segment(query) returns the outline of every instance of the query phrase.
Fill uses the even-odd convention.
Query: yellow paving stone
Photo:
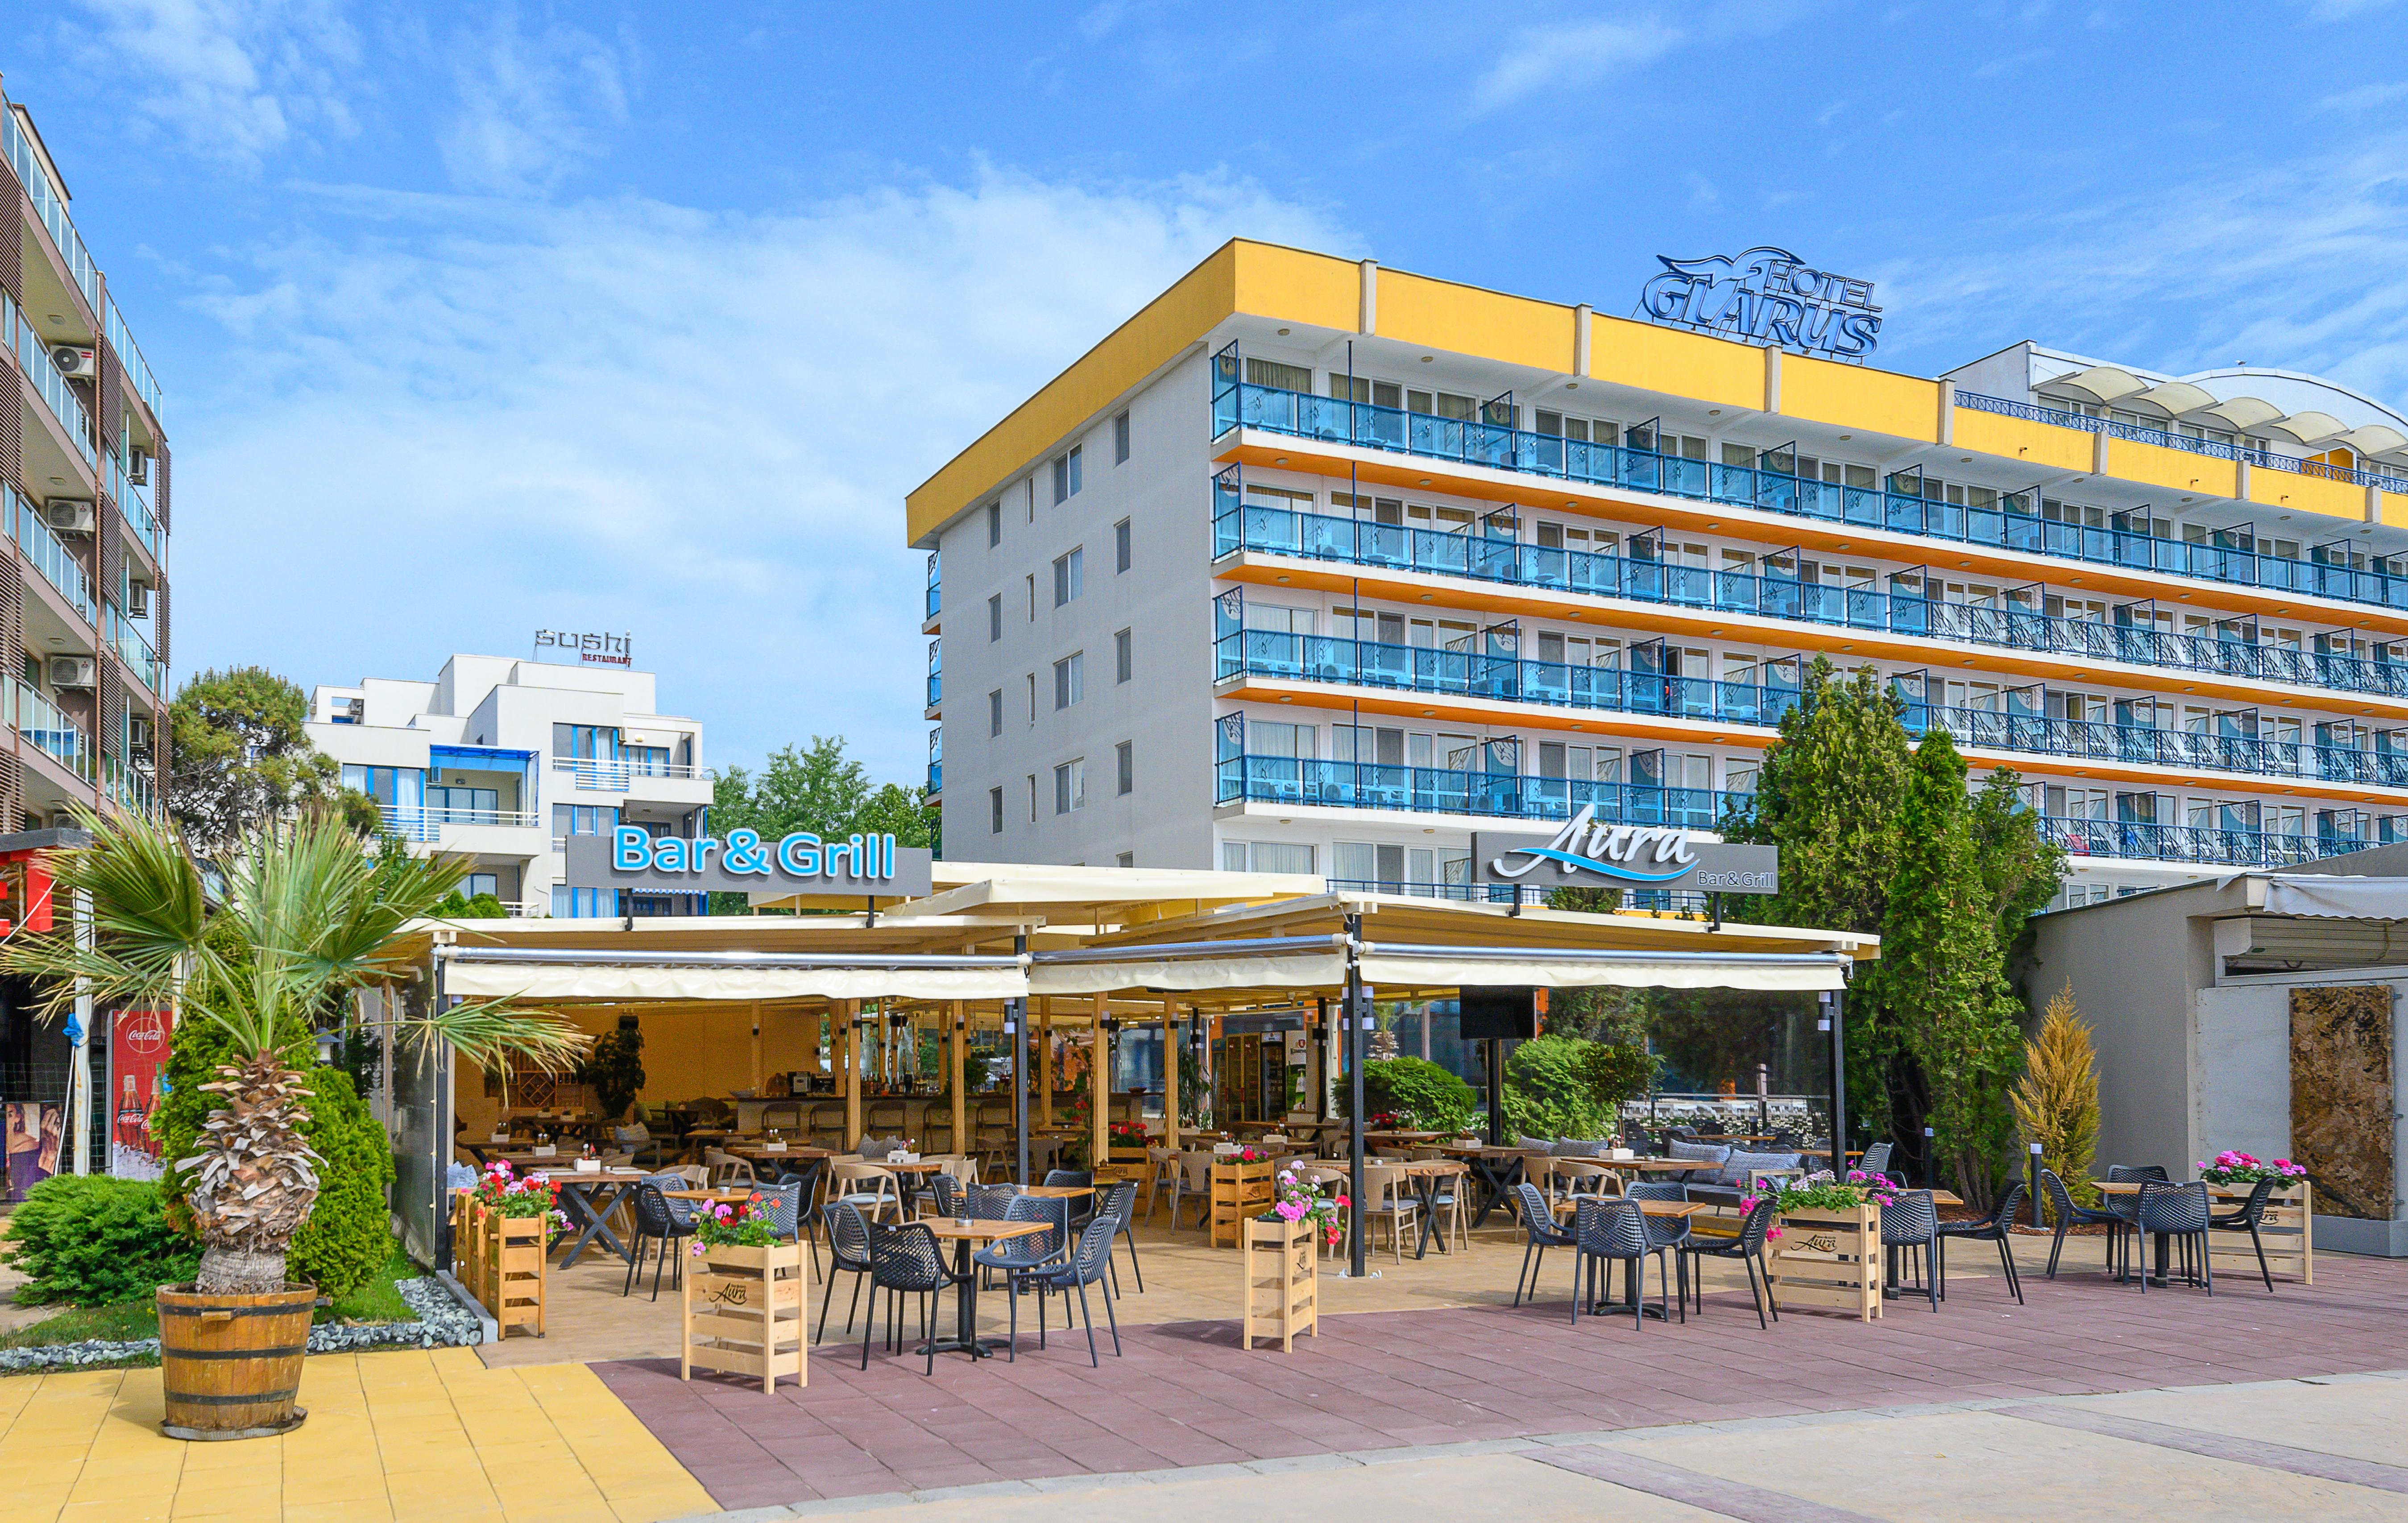
[[[101,1502],[69,1502],[57,1513],[57,1523],[149,1523],[152,1520],[166,1520],[171,1516],[170,1504],[165,1500],[153,1503],[135,1504],[118,1499]]]
[[[390,1506],[381,1497],[373,1499],[297,1504],[288,1502],[281,1514],[281,1523],[389,1523],[394,1516]]]

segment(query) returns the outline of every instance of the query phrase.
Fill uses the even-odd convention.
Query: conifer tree
[[[2024,1073],[2013,1094],[2014,1105],[2026,1139],[2042,1146],[2039,1166],[2057,1173],[2077,1204],[2094,1204],[2098,1192],[2091,1176],[2100,1119],[2098,1078],[2091,1028],[2080,1018],[2070,980],[2047,1003],[2040,1028],[2026,1045]]]

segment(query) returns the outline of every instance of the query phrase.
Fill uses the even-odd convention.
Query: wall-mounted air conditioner
[[[148,584],[136,581],[127,583],[124,614],[130,619],[147,619],[150,615],[150,590]]]
[[[148,485],[150,456],[140,448],[128,448],[127,478],[130,483],[136,485]]]
[[[94,349],[70,345],[62,345],[53,348],[50,352],[51,361],[62,375],[73,379],[93,380],[96,373],[96,358]]]
[[[153,725],[150,719],[138,717],[129,716],[127,722],[127,738],[130,750],[146,751],[152,746]]]
[[[45,520],[55,533],[91,534],[94,528],[94,503],[90,499],[53,497],[45,500],[43,511]]]
[[[98,661],[92,657],[53,655],[48,658],[48,673],[50,686],[56,689],[91,689],[96,685]]]

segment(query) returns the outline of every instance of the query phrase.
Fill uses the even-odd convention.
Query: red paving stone
[[[2408,1262],[2323,1257],[2315,1288],[2139,1291],[2086,1273],[2024,1280],[2029,1305],[2017,1308],[1994,1280],[1966,1281],[1936,1317],[1920,1302],[1897,1300],[1875,1325],[1801,1312],[1761,1332],[1742,1293],[1717,1296],[1684,1326],[1584,1317],[1574,1331],[1566,1303],[1328,1316],[1294,1356],[1240,1350],[1234,1322],[1124,1327],[1125,1356],[1090,1368],[1082,1337],[1010,1362],[940,1357],[930,1377],[919,1359],[874,1355],[866,1373],[835,1344],[814,1353],[809,1388],[781,1386],[774,1397],[727,1380],[678,1381],[673,1359],[604,1363],[595,1371],[726,1509],[1044,1476],[1154,1470],[1354,1450],[1980,1399],[2014,1400],[2408,1367]]]

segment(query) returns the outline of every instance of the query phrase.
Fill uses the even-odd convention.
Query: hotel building
[[[577,918],[706,914],[704,893],[633,893],[565,885],[564,854],[571,834],[607,834],[620,824],[641,826],[657,836],[703,834],[713,775],[699,764],[703,737],[698,720],[658,714],[654,675],[609,665],[548,663],[505,657],[454,654],[433,681],[370,678],[354,687],[314,688],[308,733],[318,749],[341,763],[343,783],[375,798],[389,827],[419,849],[466,857],[473,863],[463,891],[493,893],[515,915]]]
[[[66,181],[23,106],[0,97],[0,190],[12,208],[0,246],[0,638],[9,654],[0,672],[0,833],[73,823],[73,807],[158,812],[167,733],[169,449],[161,420],[163,395],[114,298],[114,286],[83,243],[71,214]]]
[[[1110,335],[909,495],[908,535],[928,553],[930,774],[951,855],[985,860],[1312,872],[1348,884],[1467,893],[1469,833],[1593,808],[1597,818],[1705,830],[1753,791],[1762,754],[1813,657],[1878,669],[1914,730],[1946,727],[1978,773],[2009,766],[2075,865],[2064,903],[2408,838],[2408,419],[2330,381],[2241,365],[2181,377],[2022,342],[1935,378],[1260,244],[1233,240]],[[1768,307],[1739,271],[1736,328]]]

